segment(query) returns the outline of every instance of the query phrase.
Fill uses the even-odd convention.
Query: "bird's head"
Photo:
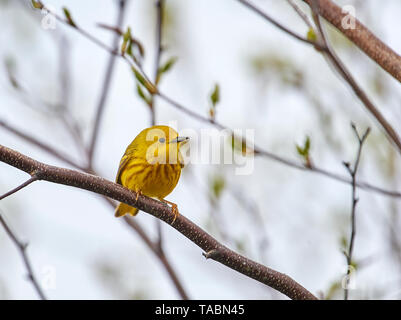
[[[140,147],[140,153],[147,159],[148,163],[153,164],[159,163],[160,164],[181,164],[182,157],[179,151],[182,145],[189,141],[189,137],[185,137],[179,136],[177,132],[172,128],[168,126],[152,126],[152,127],[145,129],[136,137],[138,150]]]

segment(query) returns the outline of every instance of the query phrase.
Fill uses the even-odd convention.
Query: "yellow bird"
[[[118,172],[116,178],[116,182],[136,192],[147,196],[156,198],[165,203],[170,204],[176,217],[179,215],[177,205],[164,199],[167,195],[171,193],[177,184],[184,164],[183,158],[179,148],[190,139],[187,137],[179,137],[177,132],[168,126],[153,126],[140,132],[127,148],[120,162]],[[115,211],[115,217],[121,217],[128,213],[133,216],[138,213],[138,209],[120,202]]]

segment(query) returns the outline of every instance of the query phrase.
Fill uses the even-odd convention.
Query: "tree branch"
[[[352,270],[352,262],[354,243],[356,231],[356,206],[359,199],[356,196],[356,177],[359,166],[361,153],[363,145],[370,131],[370,127],[366,130],[362,137],[359,134],[354,124],[352,124],[352,128],[358,140],[359,144],[357,155],[353,168],[351,166],[348,162],[344,162],[344,165],[349,173],[352,179],[352,195],[351,218],[351,233],[348,252],[345,253],[348,267],[347,270],[347,282]],[[344,291],[344,300],[348,300],[348,283],[345,284]]]
[[[334,26],[373,60],[381,66],[385,70],[396,79],[401,82],[401,57],[378,38],[366,27],[357,19],[355,17],[355,28],[347,28],[342,24],[344,17],[348,15],[348,13],[344,13],[340,7],[330,0],[318,0],[319,15],[320,15]],[[302,0],[311,5],[314,0]]]
[[[33,182],[38,180],[38,179],[37,175],[33,174],[29,179],[17,187],[4,194],[1,197],[0,195],[0,200],[2,200],[7,197],[15,193],[24,188]]]
[[[311,45],[315,45],[316,44],[312,41],[308,39],[297,34],[274,19],[260,9],[250,2],[246,0],[236,0],[240,3],[264,19],[268,21],[281,30],[295,38],[303,42]]]
[[[308,17],[296,4],[293,0],[287,0],[287,1],[301,18],[304,21],[308,28],[313,29],[314,29],[312,24]]]
[[[156,55],[154,69],[154,76],[153,81],[157,86],[157,81],[159,74],[160,62],[163,49],[162,45],[163,23],[163,19],[165,0],[156,0],[156,10],[157,14],[156,23]],[[156,220],[156,227],[158,235],[157,243],[161,254],[164,254],[163,245],[163,237],[162,226],[160,220]],[[149,106],[151,115],[151,126],[154,126],[156,123],[156,113],[155,106],[156,108],[155,101],[156,103],[155,95],[152,95]]]
[[[100,98],[97,107],[96,117],[95,120],[88,152],[88,165],[90,169],[93,164],[93,158],[96,146],[97,138],[99,134],[100,124],[102,117],[108,94],[111,84],[116,58],[115,54],[110,54],[109,61],[108,61],[105,75],[102,88]],[[125,5],[126,5],[126,0],[118,0],[118,11],[116,25],[119,30],[122,25],[123,21]],[[120,35],[116,33],[113,40],[113,50],[117,51],[120,39]]]
[[[75,168],[85,171],[86,169],[85,167],[77,163],[71,159],[65,154],[61,152],[56,150],[51,146],[39,140],[24,132],[9,125],[0,119],[0,127],[1,127],[17,136],[33,145],[37,146],[37,147],[58,159]]]
[[[163,12],[165,3],[164,0],[156,0],[157,17],[156,28],[156,53],[154,69],[154,76],[153,81],[157,86],[157,81],[159,74],[159,70],[161,57],[163,49],[162,44],[163,22]],[[152,126],[156,124],[155,103],[155,95],[152,95],[151,98],[149,107],[151,112],[151,124]]]
[[[221,244],[207,233],[181,214],[176,218],[170,207],[161,202],[136,193],[117,184],[100,177],[71,170],[48,165],[37,161],[9,148],[0,145],[0,161],[1,161],[28,173],[35,171],[41,180],[47,181],[79,188],[94,192],[135,207],[152,215],[162,220],[170,225],[202,249],[207,253],[214,250],[219,253],[210,257],[226,266],[275,289],[286,295],[292,299],[316,299],[316,297],[303,287],[288,276],[260,264],[242,256],[229,249]]]
[[[26,252],[27,246],[28,244],[21,242],[16,236],[6,222],[0,211],[0,223],[4,228],[7,234],[17,247],[23,259],[25,267],[26,267],[28,273],[28,277],[29,279],[32,283],[37,293],[42,300],[46,300],[46,297],[43,292],[33,272],[33,268],[32,267],[29,259]]]

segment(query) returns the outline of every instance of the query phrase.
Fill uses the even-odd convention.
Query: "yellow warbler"
[[[127,148],[121,160],[116,178],[116,182],[140,194],[156,198],[163,202],[170,204],[176,217],[178,213],[177,205],[164,199],[169,194],[173,191],[178,182],[184,163],[179,147],[190,139],[187,137],[179,137],[177,132],[173,129],[167,126],[153,126],[140,132],[133,141]],[[128,213],[133,216],[137,214],[137,209],[121,202],[117,207],[115,213],[115,217],[121,217]]]

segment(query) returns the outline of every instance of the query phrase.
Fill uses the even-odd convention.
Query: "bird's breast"
[[[122,185],[135,191],[140,191],[145,195],[152,197],[163,198],[173,191],[179,180],[181,172],[181,168],[180,164],[150,164],[146,161],[142,161],[134,160],[127,164],[127,166],[121,176],[121,181]]]

